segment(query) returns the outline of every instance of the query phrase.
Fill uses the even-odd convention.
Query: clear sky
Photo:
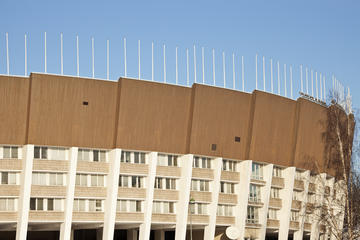
[[[208,1],[99,1],[46,1],[42,0],[26,1],[0,0],[0,74],[6,74],[6,52],[5,33],[9,32],[10,74],[24,75],[24,33],[28,36],[28,72],[44,72],[44,32],[47,31],[47,72],[60,74],[60,32],[64,33],[64,73],[68,75],[76,75],[76,35],[79,34],[80,50],[80,76],[91,76],[91,37],[95,37],[95,77],[106,78],[106,40],[110,40],[110,79],[116,79],[124,74],[123,37],[127,37],[127,53],[128,77],[138,77],[137,43],[141,39],[141,78],[151,79],[151,43],[154,42],[155,74],[155,81],[163,81],[163,44],[166,44],[167,82],[175,83],[175,47],[179,46],[179,84],[186,84],[186,48],[189,48],[190,62],[190,82],[194,82],[193,45],[196,44],[197,66],[197,80],[202,82],[201,47],[204,47],[205,59],[205,82],[212,85],[212,49],[215,49],[216,82],[219,86],[223,84],[222,59],[222,52],[225,51],[226,69],[226,87],[232,87],[232,52],[235,56],[236,88],[241,89],[241,55],[245,58],[245,91],[252,91],[255,87],[255,54],[259,53],[259,88],[263,90],[262,71],[262,55],[266,58],[266,90],[270,91],[270,57],[281,64],[281,94],[284,94],[283,63],[293,67],[294,97],[300,89],[300,63],[325,75],[327,91],[331,84],[331,75],[334,74],[346,86],[351,88],[354,107],[360,107],[359,55],[360,51],[360,0],[315,0],[292,1],[286,0]],[[274,66],[274,87],[277,93],[277,70]],[[287,68],[287,92],[290,96],[289,68]]]

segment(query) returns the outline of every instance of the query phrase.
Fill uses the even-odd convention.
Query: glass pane
[[[4,184],[8,184],[8,173],[6,172],[2,172],[1,177],[1,183]]]
[[[47,210],[49,211],[53,211],[54,209],[54,199],[48,199],[47,202]]]
[[[58,173],[57,175],[56,173],[56,179],[57,183],[55,184],[59,185],[63,185],[63,174],[62,173]]]
[[[125,161],[128,163],[130,163],[130,152],[126,152],[126,157]]]
[[[18,147],[11,147],[11,158],[17,159],[18,157]]]
[[[97,175],[91,175],[91,186],[97,186]]]
[[[102,162],[106,162],[106,152],[104,151],[100,151],[100,161]]]
[[[90,150],[83,150],[83,159],[82,160],[86,161],[90,161]]]
[[[141,212],[141,201],[136,201],[136,212]]]
[[[134,155],[134,163],[140,163],[139,153],[137,152],[135,152]]]
[[[44,210],[44,209],[43,200],[44,202],[43,198],[38,198],[37,201],[37,210]]]
[[[81,186],[87,186],[87,175],[83,174],[79,175],[81,176]]]
[[[136,187],[136,181],[137,183],[136,179],[137,180],[136,176],[132,176],[131,178],[132,180],[131,179],[132,183],[132,187]]]
[[[98,186],[104,186],[105,185],[104,182],[104,176],[102,175],[98,175]]]
[[[94,210],[95,212],[95,208],[96,207],[95,203],[96,205],[95,200],[89,200],[89,211],[93,212]]]
[[[145,153],[140,153],[140,158],[141,156],[140,163],[145,164]]]
[[[6,207],[6,198],[1,198],[0,201],[0,211],[6,211],[7,210]],[[30,210],[32,210],[31,207],[30,205]]]
[[[62,199],[54,199],[54,210],[57,211],[62,211]]]
[[[47,147],[42,147],[41,150],[41,158],[43,159],[47,159]]]
[[[80,174],[76,174],[76,183],[75,184],[79,186],[80,184]]]
[[[79,199],[79,211],[85,211],[85,200],[81,199]]]
[[[3,149],[3,158],[5,159],[6,158],[10,158],[10,147],[4,146]]]
[[[127,210],[127,201],[125,200],[120,200],[120,207],[121,205],[120,211],[122,212],[126,212]]]
[[[54,173],[50,173],[49,175],[50,185],[56,185],[57,181],[56,180],[56,174]],[[78,176],[78,175],[76,175],[76,182],[77,184]]]
[[[9,184],[16,184],[16,175],[18,174],[14,173],[9,173]]]
[[[8,198],[8,203],[7,210],[10,211],[15,211],[15,199],[14,198],[10,198],[9,200]]]
[[[93,150],[93,160],[94,162],[98,162],[99,160],[99,151],[97,150]]]

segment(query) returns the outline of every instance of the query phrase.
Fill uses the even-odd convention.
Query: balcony
[[[29,211],[29,222],[34,221],[38,221],[55,222],[63,222],[64,218],[64,212],[46,211]]]
[[[248,205],[252,206],[261,207],[264,205],[261,201],[261,199],[256,197],[249,197],[248,200]]]
[[[41,197],[45,196],[60,197],[65,197],[66,195],[66,187],[64,186],[54,186],[36,185],[32,185],[31,188],[31,196],[37,196]]]
[[[18,213],[16,212],[0,212],[0,221],[3,222],[15,222],[17,221],[17,217]]]
[[[204,202],[209,202],[209,204],[212,200],[211,192],[192,191],[190,193],[191,198],[195,199],[195,201]]]
[[[21,171],[22,169],[22,160],[20,159],[1,159],[0,162],[0,170],[17,170]]]
[[[19,196],[20,194],[20,186],[18,185],[0,185],[0,196]]]
[[[91,187],[75,186],[75,190],[74,195],[76,197],[95,197],[106,198],[107,194],[107,190],[106,187]]]
[[[223,171],[221,173],[221,180],[224,181],[239,182],[240,178],[240,174],[239,172]]]
[[[68,171],[69,165],[69,161],[67,160],[45,160],[34,159],[33,162],[33,170],[36,171],[58,171],[63,172]]]
[[[104,212],[73,212],[73,221],[88,221],[103,222],[104,220]]]
[[[301,180],[299,180],[295,179],[294,184],[294,189],[295,189],[299,191],[303,191],[304,189],[304,182]]]
[[[235,217],[231,216],[217,216],[216,219],[216,225],[226,226],[230,226],[234,224],[235,224]]]
[[[154,200],[166,200],[177,201],[178,199],[178,191],[176,190],[168,190],[158,189],[154,189]]]
[[[278,198],[270,198],[269,203],[269,207],[272,208],[280,209],[282,206],[282,199]]]
[[[148,173],[148,168],[149,168],[147,164],[142,164],[126,163],[122,163],[124,162],[120,163],[120,174],[124,174],[139,175],[147,175]]]
[[[292,200],[292,203],[291,208],[295,210],[299,210],[298,211],[301,209],[301,203],[303,202],[296,200]]]
[[[235,204],[233,205],[237,204],[237,195],[235,194],[231,194],[219,193],[219,198],[218,200],[219,204]]]
[[[262,186],[266,185],[266,181],[263,180],[263,176],[259,175],[251,175],[251,183],[258,185],[262,185]]]
[[[278,177],[272,177],[272,183],[271,183],[273,187],[280,188],[284,188],[284,178]]]
[[[193,168],[192,171],[192,176],[193,178],[202,179],[206,179],[213,180],[214,176],[214,172],[213,169],[203,168]]]
[[[293,230],[299,230],[299,222],[297,221],[290,221],[290,223],[289,228]]]
[[[105,162],[94,162],[82,161],[78,161],[77,164],[77,172],[83,172],[102,173],[108,173],[109,171],[109,164]]]
[[[306,206],[306,213],[312,213],[314,211],[315,207],[316,206],[312,203],[307,203]]]
[[[191,216],[191,220],[193,224],[207,224],[205,225],[209,224],[209,216],[207,215],[198,215],[192,214]],[[190,221],[190,214],[188,217],[188,221]]]
[[[181,169],[180,167],[168,166],[157,166],[156,173],[157,176],[168,177],[181,177]]]
[[[153,213],[152,216],[151,222],[154,223],[167,223],[165,224],[172,223],[176,223],[176,214],[165,214]]]
[[[143,213],[133,212],[117,212],[116,215],[116,222],[131,223],[142,223],[144,220],[144,215]]]
[[[144,188],[135,188],[119,187],[118,190],[118,198],[126,199],[127,198],[141,199],[145,199],[146,195],[146,189]]]
[[[246,222],[246,227],[253,228],[261,228],[261,224],[259,224],[259,220],[257,219],[247,219]]]
[[[267,228],[278,229],[280,224],[279,220],[273,219],[267,219]]]
[[[313,183],[309,183],[309,188],[308,189],[309,193],[316,193],[316,185]]]

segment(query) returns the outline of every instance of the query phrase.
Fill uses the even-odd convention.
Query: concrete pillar
[[[252,170],[252,162],[251,160],[248,160],[240,162],[240,180],[239,184],[236,185],[236,191],[238,199],[238,203],[235,207],[235,227],[238,228],[238,229],[240,233],[239,240],[243,240],[245,235],[245,230],[247,215],[248,198],[249,196],[250,181]]]
[[[299,230],[295,232],[294,233],[294,240],[302,240],[303,238],[304,226],[306,214],[306,209],[308,198],[308,192],[310,180],[310,172],[309,170],[302,173],[302,177],[304,180],[304,190],[301,195],[301,208],[299,214]]]
[[[154,187],[156,173],[157,161],[157,157],[158,153],[156,152],[151,152],[149,155],[149,171],[147,180],[147,184],[146,197],[144,205],[144,222],[140,225],[139,234],[139,240],[148,240],[150,237],[151,224],[152,210],[153,201]]]
[[[176,221],[175,240],[185,240],[186,234],[187,225],[188,209],[190,197],[190,191],[192,172],[193,154],[189,154],[187,155],[181,156],[179,160],[177,161],[181,163],[181,177],[179,180],[179,199],[176,205],[177,214],[176,215]]]
[[[28,220],[29,209],[30,201],[31,188],[32,176],[32,172],[34,152],[34,145],[25,145],[22,149],[22,170],[20,180],[20,194],[18,204],[18,214],[16,234],[16,240],[25,240],[27,236]]]
[[[155,233],[155,240],[165,240],[165,231],[163,230],[156,230]]]
[[[296,168],[294,167],[289,167],[283,170],[284,182],[284,187],[280,192],[280,197],[282,200],[282,207],[279,212],[280,227],[279,228],[279,235],[278,239],[281,240],[287,240],[289,231],[290,219],[291,210],[294,184],[295,178]]]
[[[214,169],[213,167],[214,173],[214,177],[211,195],[212,195],[212,201],[209,205],[209,225],[205,226],[204,235],[204,240],[213,239],[215,235],[216,222],[216,218],[218,201],[220,185],[221,174],[222,166],[222,158],[217,158],[215,159],[214,160]]]
[[[269,204],[271,188],[272,179],[273,165],[274,164],[270,164],[263,166],[263,174],[264,180],[267,184],[261,188],[261,200],[264,204],[262,208],[260,208],[259,215],[259,222],[261,225],[259,239],[265,239],[266,234],[267,220],[267,215]]]
[[[109,168],[110,170],[107,179],[107,197],[105,203],[104,223],[103,236],[102,235],[103,240],[113,240],[115,223],[116,213],[117,199],[119,179],[120,167],[121,149],[113,149],[109,154]]]
[[[316,203],[319,204],[323,204],[324,199],[324,195],[326,183],[326,173],[322,173],[317,176],[315,181],[316,187]],[[318,240],[320,232],[319,219],[321,209],[316,208],[312,218],[312,222],[311,231],[310,240]]]
[[[71,230],[72,222],[73,205],[74,197],[75,186],[76,174],[77,162],[78,152],[78,148],[76,147],[72,147],[69,151],[69,170],[67,175],[67,179],[66,184],[67,182],[66,196],[65,203],[64,218],[64,222],[61,224],[60,229],[60,240],[65,240],[70,239],[70,236],[73,235],[73,231]]]

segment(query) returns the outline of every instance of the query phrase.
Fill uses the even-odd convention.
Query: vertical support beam
[[[218,201],[220,185],[221,174],[222,166],[222,158],[216,158],[214,161],[214,177],[212,191],[212,200],[210,204],[209,205],[210,214],[209,219],[209,225],[205,226],[204,235],[204,240],[213,239],[215,235],[216,222],[216,218]]]
[[[259,217],[259,222],[261,225],[260,234],[259,239],[265,239],[266,234],[267,220],[267,215],[269,204],[270,195],[272,179],[273,165],[274,164],[268,164],[263,167],[263,173],[264,181],[266,181],[266,185],[262,188],[261,195],[261,199],[264,205],[263,206],[260,210]]]
[[[70,239],[71,234],[73,234],[71,229],[72,221],[73,206],[74,196],[75,187],[76,173],[77,162],[78,152],[78,148],[76,147],[72,147],[71,149],[70,147],[69,162],[69,170],[67,176],[67,180],[66,201],[65,199],[64,223],[61,224],[60,229],[60,240],[65,240]]]
[[[299,230],[295,232],[294,233],[294,240],[302,240],[303,238],[304,226],[306,214],[306,209],[308,198],[308,193],[310,178],[310,171],[308,170],[301,174],[304,180],[304,190],[301,195],[301,208],[299,214]]]
[[[235,227],[239,229],[240,235],[239,240],[240,240],[244,239],[245,233],[245,228],[247,216],[247,211],[248,201],[250,182],[252,165],[252,161],[251,160],[247,160],[240,163],[240,180],[239,184],[236,185],[236,191],[237,197],[238,199],[237,204],[235,207]]]
[[[112,240],[114,235],[114,231],[116,214],[117,199],[120,167],[121,149],[112,149],[109,154],[109,168],[110,170],[107,181],[107,196],[105,206],[104,222],[103,235],[102,240]]]
[[[326,183],[326,173],[322,173],[317,176],[315,181],[316,187],[316,203],[320,203],[322,206],[324,199],[324,194]],[[320,226],[319,225],[319,218],[321,209],[315,209],[315,214],[314,212],[312,220],[311,233],[310,240],[318,240],[320,231],[319,230]]]
[[[279,233],[279,240],[286,240],[288,239],[288,235],[290,222],[290,218],[292,201],[293,190],[294,184],[296,167],[289,167],[287,168],[283,170],[284,182],[284,187],[285,188],[280,191],[280,197],[282,200],[282,207],[280,211],[279,210],[280,219],[279,217],[280,222]]]
[[[33,156],[34,156],[34,145],[24,145],[22,149],[22,171],[20,181],[20,195],[18,205],[18,214],[16,234],[16,240],[21,240],[26,239],[27,235],[28,221],[29,208],[30,202],[31,184],[32,178]]]
[[[181,177],[179,181],[179,199],[177,203],[176,210],[177,208],[176,223],[175,236],[175,240],[185,240],[186,235],[187,221],[188,213],[188,209],[190,197],[190,186],[191,182],[192,172],[193,154],[188,154],[181,157],[179,161],[181,164]]]
[[[151,152],[149,155],[149,170],[147,182],[147,186],[145,203],[144,216],[144,222],[140,225],[139,234],[139,240],[148,240],[150,237],[151,224],[152,210],[153,203],[154,187],[156,173],[157,159],[158,153],[156,152]]]

